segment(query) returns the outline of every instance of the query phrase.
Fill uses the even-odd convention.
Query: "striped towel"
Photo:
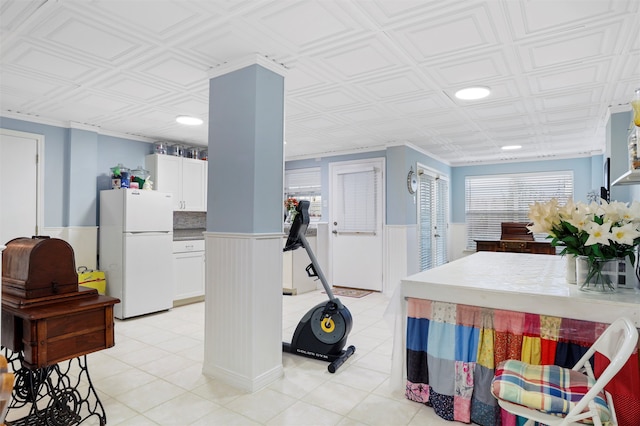
[[[552,414],[567,414],[596,382],[584,374],[554,365],[532,365],[515,360],[505,360],[498,365],[491,387],[491,392],[496,398]],[[604,393],[600,392],[594,401],[600,418],[603,423],[611,421],[611,416]]]

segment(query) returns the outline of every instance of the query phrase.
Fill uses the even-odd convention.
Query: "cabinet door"
[[[173,195],[174,210],[184,210],[183,196],[182,191],[182,158],[168,155],[155,154],[147,156],[146,168],[150,171],[151,175],[150,179],[154,182],[153,188],[158,191],[172,193]]]
[[[207,176],[206,171],[207,162],[200,160],[183,158],[182,161],[182,198],[184,205],[183,210],[194,211],[206,211],[206,200],[205,183]]]
[[[188,252],[184,253],[174,253],[174,300],[179,300],[204,295],[205,273],[205,256],[204,252]]]

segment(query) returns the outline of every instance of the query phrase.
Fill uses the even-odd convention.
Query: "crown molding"
[[[285,65],[270,59],[263,55],[257,54],[252,54],[241,58],[224,63],[210,70],[209,75],[210,79],[218,77],[249,66],[256,65],[256,64],[273,72],[285,78],[288,70]]]

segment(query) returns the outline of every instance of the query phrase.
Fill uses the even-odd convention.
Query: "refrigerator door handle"
[[[142,235],[150,236],[159,235],[168,235],[172,234],[172,231],[151,231],[149,232],[142,231],[138,232],[126,232],[123,234],[131,236]]]

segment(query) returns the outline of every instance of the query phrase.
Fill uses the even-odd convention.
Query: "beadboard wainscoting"
[[[448,248],[449,260],[450,262],[474,253],[474,251],[468,251],[466,247],[466,223],[449,223],[449,235]]]
[[[76,268],[82,266],[86,267],[91,270],[97,269],[97,253],[98,227],[94,226],[71,226],[69,227],[47,227],[43,228],[41,235],[64,240],[72,246],[74,252]]]
[[[205,290],[205,332],[203,373],[238,388],[252,392],[258,391],[283,375],[282,357],[282,234],[240,234],[205,232],[206,277]]]
[[[402,279],[411,274],[418,272],[418,264],[417,229],[416,225],[385,225],[384,229],[385,235],[385,255],[383,292],[391,296]]]

